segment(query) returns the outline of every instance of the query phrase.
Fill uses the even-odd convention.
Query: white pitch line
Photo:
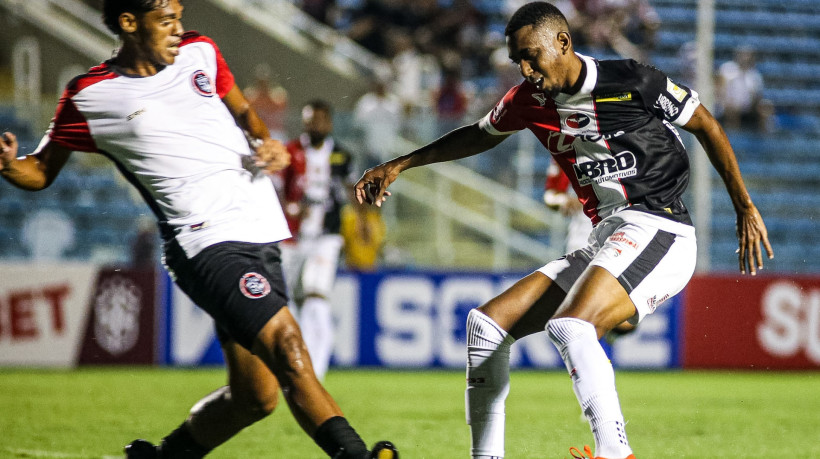
[[[3,447],[0,450],[8,452],[13,454],[17,457],[26,458],[44,458],[67,459],[94,459],[94,457],[82,454],[48,451],[28,449]],[[117,456],[105,455],[100,457],[100,459],[121,459],[122,456]]]

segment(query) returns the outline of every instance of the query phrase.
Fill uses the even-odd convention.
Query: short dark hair
[[[119,17],[122,13],[127,12],[138,14],[144,14],[158,8],[166,6],[169,0],[105,0],[103,7],[103,21],[107,28],[117,35],[121,34],[122,30],[119,24]]]
[[[333,113],[332,107],[330,103],[322,99],[314,99],[307,103],[305,107],[311,107],[315,111],[324,111],[330,115],[334,114]]]
[[[551,4],[546,2],[532,2],[524,5],[517,10],[510,19],[505,29],[505,36],[510,36],[523,27],[528,26],[539,26],[548,22],[556,23],[568,28],[567,20],[563,14],[558,8]]]

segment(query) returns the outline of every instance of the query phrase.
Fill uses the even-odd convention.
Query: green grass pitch
[[[617,381],[631,443],[638,458],[725,458],[820,457],[820,373],[656,372],[620,372]],[[155,442],[181,422],[192,404],[225,381],[223,369],[102,368],[67,371],[0,369],[0,458],[122,458],[121,447],[138,436]],[[400,449],[403,459],[446,459],[469,458],[469,432],[464,420],[464,372],[451,371],[408,371],[336,370],[327,375],[326,386],[369,445],[380,439],[391,439]],[[512,389],[507,406],[507,458],[567,458],[568,448],[593,442],[586,423],[581,421],[568,376],[562,371],[513,371],[511,378]],[[295,424],[283,400],[274,415],[247,429],[208,456],[215,458],[322,458],[322,453]]]

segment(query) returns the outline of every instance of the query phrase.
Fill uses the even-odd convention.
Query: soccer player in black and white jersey
[[[270,414],[276,408],[280,388],[301,428],[332,458],[358,459],[399,457],[391,444],[381,441],[370,452],[316,377],[299,329],[288,308],[277,242],[291,236],[268,173],[280,170],[290,163],[286,148],[275,140],[244,97],[213,40],[194,32],[185,32],[181,24],[182,6],[179,0],[105,0],[104,15],[105,24],[123,40],[116,56],[71,81],[61,99],[49,131],[34,154],[18,158],[15,135],[5,132],[0,141],[0,175],[15,186],[35,191],[49,186],[74,151],[96,152],[109,157],[142,195],[157,217],[164,240],[164,261],[179,287],[215,319],[228,370],[228,384],[203,398],[191,410],[186,420],[157,446],[141,439],[125,447],[128,458],[201,458],[246,427]]]
[[[624,321],[636,323],[684,288],[694,271],[696,255],[695,231],[681,198],[689,179],[688,159],[675,125],[695,134],[724,182],[736,210],[740,272],[755,274],[763,265],[763,250],[773,258],[764,223],[746,190],[732,149],[723,129],[690,89],[673,83],[660,70],[629,60],[600,61],[575,53],[566,19],[558,9],[544,1],[523,5],[510,19],[505,31],[510,59],[518,65],[524,81],[511,89],[489,114],[475,124],[463,126],[417,150],[367,170],[356,185],[357,199],[381,206],[389,194],[387,187],[407,168],[468,157],[490,149],[518,130],[531,129],[563,169],[594,226],[589,245],[543,266],[467,316],[467,343],[468,347],[466,409],[472,435],[472,458],[479,459],[504,457],[505,399],[509,391],[509,348],[517,339],[545,329],[562,356],[571,377],[574,391],[589,422],[594,437],[596,458],[614,459],[635,458],[627,439],[612,366],[597,339]],[[569,449],[573,457],[593,457],[590,447]]]

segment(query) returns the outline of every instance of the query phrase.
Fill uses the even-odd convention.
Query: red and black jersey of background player
[[[579,54],[584,64],[581,89],[573,95],[561,93],[553,99],[526,81],[511,89],[481,122],[483,128],[495,134],[504,134],[529,128],[548,150],[566,175],[583,205],[585,214],[595,223],[616,211],[629,207],[649,212],[689,224],[691,220],[680,198],[689,183],[689,164],[687,154],[674,124],[685,125],[699,104],[696,92],[674,83],[660,70],[629,60],[615,60],[599,61]]]
[[[294,237],[298,237],[301,220],[301,215],[287,211],[291,204],[302,206],[307,204],[305,195],[307,159],[305,150],[301,140],[297,137],[286,144],[287,149],[291,156],[289,166],[278,173],[281,180],[281,197],[284,203],[285,213],[289,228]],[[347,189],[353,172],[352,155],[345,149],[334,143],[334,147],[330,155],[330,165],[329,202],[325,203],[326,211],[323,223],[323,231],[327,234],[339,234],[341,225],[341,209],[348,200]]]

